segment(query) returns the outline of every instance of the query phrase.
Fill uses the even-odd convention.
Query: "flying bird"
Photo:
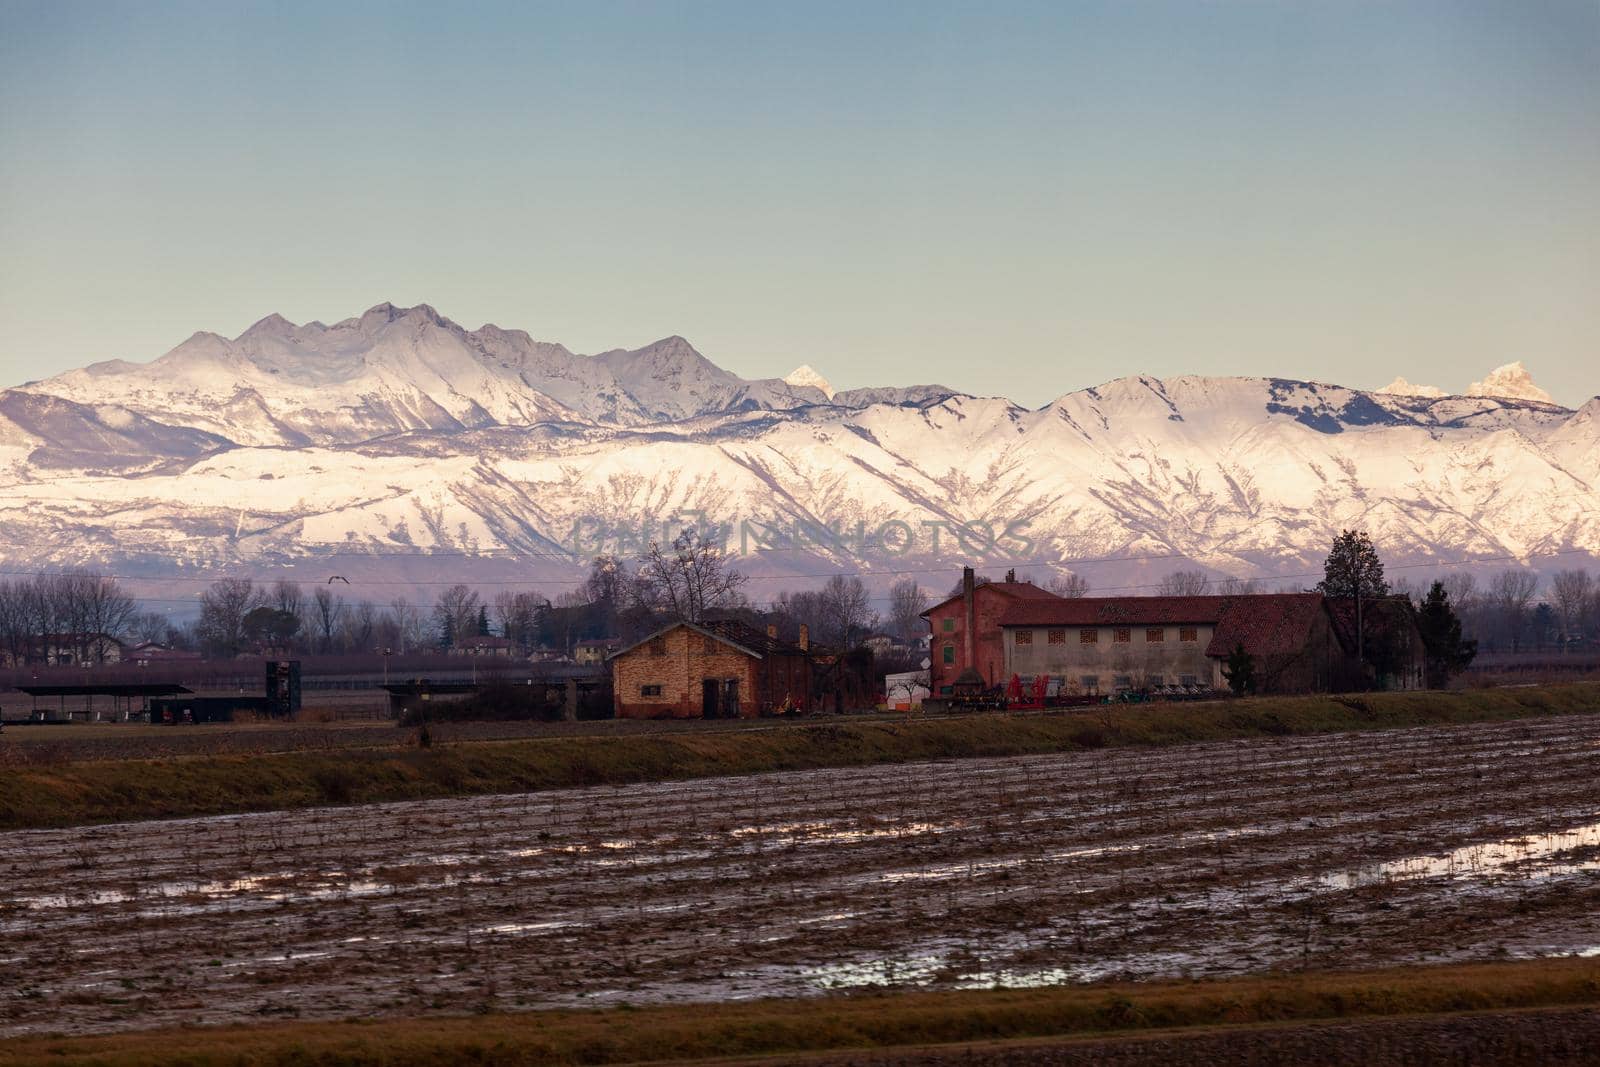
[[[342,582],[347,585],[350,585],[349,581],[346,577],[339,575],[334,575],[327,580],[327,584],[332,584],[336,581]]]

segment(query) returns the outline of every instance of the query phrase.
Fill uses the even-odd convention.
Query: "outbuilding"
[[[736,620],[676,622],[611,655],[615,709],[617,718],[746,718],[811,707],[812,675],[808,636],[802,626],[799,644],[779,640],[773,626],[765,632]]]

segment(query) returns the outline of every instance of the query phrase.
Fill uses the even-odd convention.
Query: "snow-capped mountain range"
[[[641,541],[702,519],[727,523],[759,598],[831,570],[862,568],[878,578],[910,570],[941,590],[962,561],[981,556],[1041,581],[1058,569],[1080,570],[1100,589],[1137,584],[1191,561],[1218,575],[1287,577],[1314,569],[1340,527],[1369,529],[1391,565],[1505,556],[1547,568],[1600,558],[1600,397],[1573,411],[1541,399],[1520,365],[1487,376],[1513,396],[1453,396],[1400,381],[1382,392],[1282,379],[1133,376],[1068,394],[1038,410],[932,385],[836,391],[808,365],[781,379],[746,380],[714,365],[680,337],[588,357],[495,325],[469,332],[428,307],[381,306],[331,326],[267,317],[233,340],[201,332],[150,364],[106,362],[0,392],[0,532],[10,568],[88,565],[193,583],[222,573],[339,573],[370,582],[570,581],[597,551],[633,553]]]

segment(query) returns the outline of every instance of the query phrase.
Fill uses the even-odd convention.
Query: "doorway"
[[[714,679],[704,679],[702,685],[702,712],[703,718],[710,719],[717,718],[719,713],[719,682]]]

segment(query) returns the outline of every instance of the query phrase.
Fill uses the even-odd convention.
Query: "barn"
[[[807,632],[802,628],[798,645],[778,639],[773,626],[765,632],[737,620],[699,622],[676,622],[608,656],[613,672],[615,712],[618,718],[747,718],[811,706],[812,669]]]

